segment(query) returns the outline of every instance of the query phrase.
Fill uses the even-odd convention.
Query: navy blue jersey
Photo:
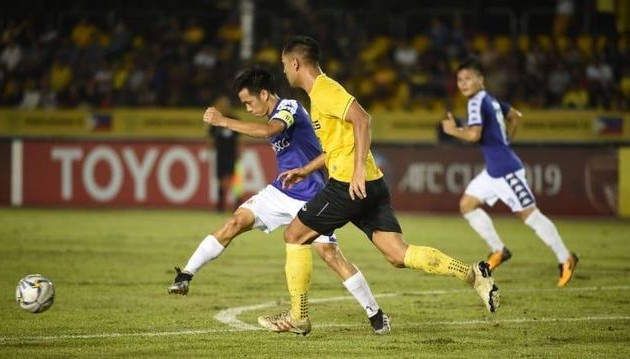
[[[487,171],[490,176],[497,178],[524,168],[522,162],[510,147],[504,116],[509,112],[510,107],[505,104],[501,104],[487,92],[482,90],[468,100],[468,126],[481,126],[482,130],[479,142],[485,161]]]
[[[304,166],[322,153],[319,141],[315,134],[309,115],[302,105],[295,100],[280,99],[269,117],[269,121],[280,120],[285,124],[285,130],[278,135],[268,138],[276,155],[278,167],[278,174],[284,171]],[[284,193],[293,198],[304,201],[310,200],[325,184],[324,172],[320,170],[312,173],[300,182],[287,189],[283,189],[281,181],[277,179],[273,181],[272,185]]]

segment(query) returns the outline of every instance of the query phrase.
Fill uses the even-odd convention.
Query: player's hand
[[[360,199],[365,199],[367,196],[365,181],[365,176],[364,171],[355,171],[352,178],[351,182],[349,186],[349,194],[352,200],[358,197]]]
[[[278,175],[278,179],[282,181],[282,187],[285,189],[289,188],[295,184],[303,180],[309,174],[302,168],[297,168],[289,170],[283,172]]]
[[[445,119],[443,119],[441,123],[443,131],[447,134],[451,134],[456,131],[457,127],[457,125],[453,116],[451,112],[447,112]]]
[[[205,112],[203,116],[203,121],[208,124],[216,126],[220,125],[220,122],[223,117],[223,114],[218,110],[214,107],[208,107]]]

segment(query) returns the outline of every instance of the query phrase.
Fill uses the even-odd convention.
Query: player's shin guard
[[[285,271],[288,289],[291,297],[291,316],[295,319],[299,320],[308,317],[308,290],[310,286],[310,282],[312,270],[312,255],[310,245],[306,245],[286,244],[286,258]]]
[[[420,269],[428,273],[444,275],[449,276],[453,276],[468,282],[472,274],[470,266],[464,263],[454,259],[434,248],[423,246],[410,245],[405,254],[404,263],[406,268]]]

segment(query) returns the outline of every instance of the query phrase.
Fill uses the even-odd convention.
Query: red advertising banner
[[[546,213],[564,215],[615,215],[617,207],[617,149],[600,147],[592,148],[564,147],[544,146],[546,147],[518,147],[516,151],[525,164],[529,184],[536,197],[538,206]],[[467,185],[476,174],[483,169],[483,159],[478,148],[470,146],[405,147],[379,145],[374,150],[376,159],[385,173],[392,193],[394,209],[405,211],[458,212],[458,202]],[[489,211],[509,213],[508,208],[499,202]]]
[[[216,203],[217,184],[214,174],[216,153],[203,142],[184,143],[134,140],[119,142],[50,140],[46,141],[24,140],[21,146],[13,146],[8,142],[0,142],[0,203],[8,204],[11,198],[20,200],[14,205],[37,206],[131,207],[189,207],[211,208]],[[588,215],[615,216],[617,211],[618,154],[614,147],[582,147],[547,146],[543,147],[517,147],[517,152],[525,164],[529,183],[539,205],[545,213],[561,215]],[[459,199],[469,182],[483,167],[483,160],[477,147],[457,145],[423,146],[374,145],[373,152],[389,183],[394,207],[397,211],[416,211],[457,213]],[[275,155],[267,143],[249,143],[243,146],[240,159],[243,172],[242,184],[246,195],[255,193],[276,177]],[[21,184],[20,193],[9,195],[12,181],[10,158],[21,159]],[[507,207],[499,203],[489,211],[508,213]],[[11,154],[12,149],[22,151],[20,155]]]
[[[77,206],[158,206],[208,207],[215,205],[218,184],[214,176],[216,152],[202,143],[137,142],[59,141],[23,141],[23,186],[22,205]],[[266,185],[268,179],[275,176],[275,161],[273,151],[266,144],[249,144],[242,149],[240,158],[243,171],[243,190],[247,193],[255,193]]]
[[[7,140],[0,140],[0,205],[10,205],[11,178],[11,172],[12,174],[11,165],[11,141]]]

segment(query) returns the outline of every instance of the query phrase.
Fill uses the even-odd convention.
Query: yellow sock
[[[291,298],[291,314],[294,319],[302,319],[308,317],[308,290],[310,286],[310,281],[312,270],[312,253],[309,245],[286,244],[286,259],[285,272],[287,280],[287,284]]]
[[[421,269],[428,273],[437,274],[456,277],[460,279],[468,282],[472,276],[472,271],[471,266],[452,258],[436,249],[431,247],[410,245],[405,254],[404,263],[406,268]]]

